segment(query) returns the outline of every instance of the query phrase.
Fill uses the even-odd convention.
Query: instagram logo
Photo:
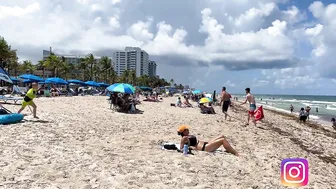
[[[294,159],[288,158],[290,159],[284,159],[281,164],[281,179],[282,185],[295,187],[306,186],[308,183],[308,162],[306,159],[300,158],[292,158]]]

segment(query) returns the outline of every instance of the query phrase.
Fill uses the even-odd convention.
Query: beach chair
[[[11,96],[15,95],[16,94],[20,95],[21,96],[25,96],[25,92],[22,91],[17,85],[13,85],[13,92],[12,90]]]
[[[16,104],[17,104],[18,101],[22,101],[23,99],[23,97],[8,96],[0,95],[0,100],[1,100],[5,103],[7,103],[9,101],[13,101],[15,105]]]

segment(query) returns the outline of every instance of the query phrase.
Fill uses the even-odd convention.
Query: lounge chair
[[[13,101],[15,105],[16,104],[17,104],[18,101],[23,100],[23,97],[8,96],[1,95],[0,98],[0,100],[4,101],[4,103],[7,103],[9,101]]]

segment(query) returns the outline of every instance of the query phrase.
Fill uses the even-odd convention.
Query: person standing
[[[254,113],[256,109],[256,104],[254,94],[253,96],[250,92],[250,88],[246,88],[245,90],[246,94],[246,98],[244,102],[239,105],[247,104],[245,103],[249,102],[249,106],[248,117],[246,125],[249,125],[250,118],[252,118],[252,121],[256,127],[256,122],[255,120]]]
[[[294,109],[293,105],[291,103],[290,108],[291,113],[293,113]]]
[[[311,106],[307,106],[305,110],[307,113],[307,118],[309,121],[309,116],[311,108],[309,107]]]
[[[33,101],[34,98],[36,98],[36,96],[38,89],[38,84],[36,83],[32,83],[31,87],[26,94],[22,103],[22,106],[18,112],[20,114],[26,107],[27,106],[29,105],[33,107],[33,114],[34,118],[35,118],[39,119],[38,118],[36,115],[37,107],[35,103]]]
[[[222,111],[225,115],[225,121],[227,118],[228,115],[231,121],[231,116],[229,116],[227,112],[231,102],[230,100],[231,96],[227,91],[226,93],[226,87],[224,87],[223,86],[221,95],[221,99],[220,103],[222,104]]]

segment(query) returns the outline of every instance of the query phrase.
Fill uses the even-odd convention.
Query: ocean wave
[[[336,107],[332,107],[328,106],[325,108],[328,110],[336,110]]]
[[[269,109],[277,111],[286,113],[290,114],[292,113],[288,110],[287,110],[280,108],[278,108],[273,106],[265,105],[263,106]],[[319,116],[310,114],[309,117],[309,118],[317,120],[321,118]],[[291,114],[294,114],[298,116],[299,114],[298,112],[294,112]]]

